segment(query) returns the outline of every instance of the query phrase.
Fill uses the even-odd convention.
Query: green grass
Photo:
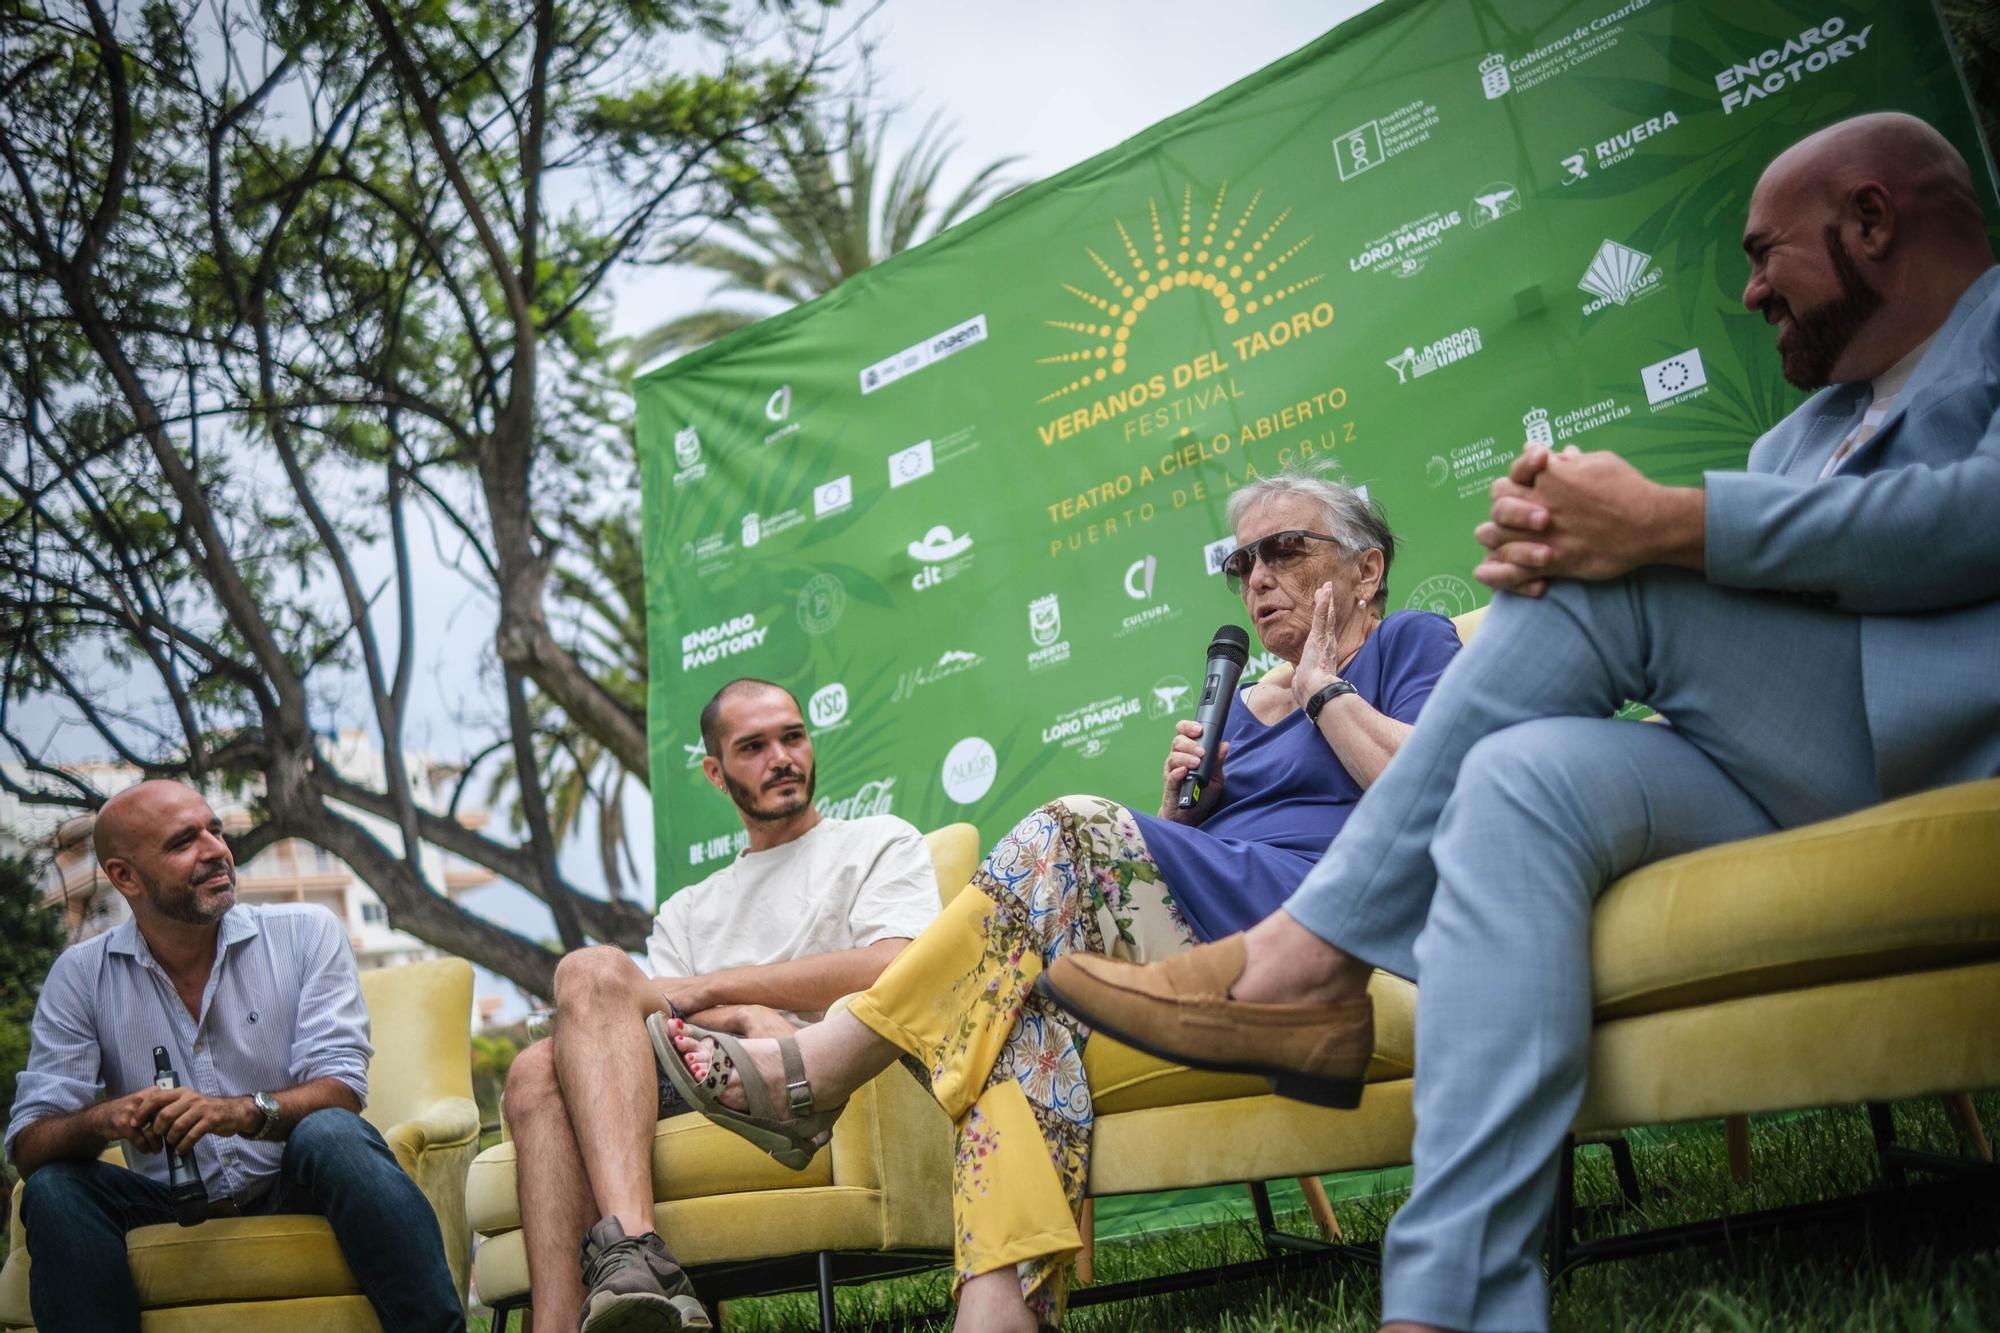
[[[1553,1310],[1557,1330],[1749,1333],[2000,1329],[2000,1197],[1989,1207],[1862,1225],[1801,1227],[1781,1236],[1587,1267],[1556,1287]],[[1741,1188],[1730,1181],[1720,1125],[1698,1125],[1632,1134],[1644,1196],[1637,1214],[1619,1207],[1608,1152],[1588,1148],[1578,1157],[1578,1194],[1589,1223],[1610,1231],[1662,1225],[1857,1192],[1875,1183],[1875,1157],[1865,1112],[1849,1108],[1757,1120],[1753,1125],[1754,1180]],[[1373,1330],[1380,1291],[1371,1268],[1328,1268],[1079,1310],[1064,1325],[1075,1331],[1211,1329],[1238,1333]],[[1099,1244],[1099,1282],[1258,1258],[1262,1249],[1247,1219]],[[860,1329],[944,1310],[948,1304],[946,1274],[938,1272],[839,1290],[840,1327]],[[725,1326],[734,1333],[801,1333],[818,1327],[811,1294],[730,1301]],[[1945,1153],[1957,1148],[1935,1099],[1897,1105],[1898,1140]],[[1336,1201],[1340,1222],[1351,1240],[1378,1239],[1401,1194]],[[2000,1128],[2000,1096],[1986,1096],[1978,1104],[1986,1125]],[[1310,1233],[1310,1219],[1301,1210],[1278,1218],[1287,1229]],[[913,1326],[943,1329],[943,1320]]]

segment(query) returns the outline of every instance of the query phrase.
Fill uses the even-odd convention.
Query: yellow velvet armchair
[[[188,1229],[170,1224],[136,1229],[128,1235],[128,1255],[144,1309],[143,1333],[227,1333],[382,1333],[370,1305],[360,1293],[326,1222],[315,1216],[219,1218]],[[375,1051],[369,1070],[370,1096],[364,1117],[379,1130],[436,1210],[452,1272],[462,1292],[469,1267],[470,1237],[465,1208],[465,1175],[478,1148],[479,1116],[470,1091],[471,966],[460,959],[442,959],[361,974]],[[10,1252],[0,1273],[0,1328],[29,1328],[29,1267],[16,1187]]]
[[[831,1329],[833,1283],[937,1265],[951,1250],[951,1134],[949,1122],[927,1090],[903,1066],[895,1064],[851,1098],[828,1143],[801,1173],[788,1170],[742,1139],[693,1114],[657,1121],[651,1153],[655,1225],[708,1300],[813,1287],[818,1289],[824,1326]],[[515,1144],[506,1141],[478,1155],[467,1188],[469,1220],[481,1239],[474,1260],[474,1291],[496,1314],[496,1333],[530,1296],[515,1177]],[[955,823],[926,836],[940,885],[962,886],[970,878],[980,852],[973,826]]]

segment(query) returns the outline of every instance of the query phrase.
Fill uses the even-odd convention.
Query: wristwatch
[[[1336,679],[1321,688],[1304,704],[1303,709],[1309,720],[1316,725],[1320,713],[1329,701],[1342,695],[1358,693],[1357,688],[1346,680]]]
[[[274,1094],[267,1091],[260,1091],[250,1094],[254,1107],[262,1117],[262,1122],[250,1137],[254,1140],[269,1140],[274,1134],[280,1120],[280,1106]]]

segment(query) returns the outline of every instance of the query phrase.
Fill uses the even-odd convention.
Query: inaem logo
[[[1124,589],[1128,597],[1138,600],[1147,600],[1151,598],[1157,562],[1155,556],[1149,554],[1141,559],[1133,562],[1124,573]]]
[[[1577,286],[1597,298],[1585,305],[1583,313],[1589,315],[1609,304],[1623,306],[1636,297],[1650,293],[1659,283],[1662,274],[1650,267],[1650,255],[1606,238]]]
[[[770,395],[765,406],[765,414],[771,422],[783,422],[789,415],[791,406],[792,390],[790,384],[784,384]]]
[[[1478,66],[1482,89],[1487,100],[1493,100],[1503,96],[1511,90],[1511,80],[1503,53],[1491,53],[1480,60]]]
[[[1212,300],[1226,326],[1274,305],[1323,280],[1324,274],[1297,276],[1286,266],[1315,239],[1311,233],[1295,240],[1280,234],[1293,212],[1283,208],[1266,222],[1258,217],[1263,191],[1257,191],[1233,219],[1226,214],[1229,183],[1224,181],[1205,210],[1196,206],[1191,186],[1184,187],[1176,218],[1170,202],[1164,220],[1159,200],[1148,198],[1151,255],[1122,220],[1113,220],[1124,257],[1116,264],[1090,246],[1085,251],[1097,272],[1090,290],[1064,281],[1062,291],[1089,308],[1077,319],[1043,321],[1084,344],[1036,358],[1036,365],[1054,367],[1074,377],[1036,399],[1042,404],[1125,375],[1142,316],[1156,303],[1185,288]],[[1156,395],[1145,380],[1117,393]],[[1137,398],[1126,405],[1135,407],[1147,398]]]
[[[836,682],[822,687],[809,697],[807,709],[809,718],[815,727],[824,729],[836,726],[845,719],[848,709],[848,694],[843,684]]]

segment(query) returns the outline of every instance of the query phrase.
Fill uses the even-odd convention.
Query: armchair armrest
[[[461,1296],[466,1289],[471,1253],[471,1235],[465,1201],[467,1172],[479,1149],[480,1121],[476,1103],[465,1097],[443,1097],[432,1103],[417,1116],[387,1128],[383,1136],[404,1170],[411,1176],[436,1212],[450,1268]]]

